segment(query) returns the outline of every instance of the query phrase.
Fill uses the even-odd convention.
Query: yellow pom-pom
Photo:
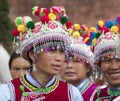
[[[56,20],[56,18],[57,18],[55,14],[51,13],[50,12],[48,16],[50,20]]]
[[[71,28],[70,29],[69,27],[68,32],[70,35],[73,33],[73,29]]]
[[[78,24],[74,24],[75,30],[80,30],[80,25]]]
[[[118,33],[119,30],[117,26],[112,26],[110,30],[112,31],[110,32]]]
[[[73,36],[76,38],[80,37],[80,33],[78,31],[74,31],[76,32],[73,32]]]
[[[96,32],[97,31],[95,27],[90,27],[89,32]]]
[[[94,46],[96,44],[97,40],[95,37],[92,41],[92,46]]]
[[[98,25],[101,27],[105,26],[104,25],[104,21],[98,21]]]
[[[18,31],[24,33],[26,30],[25,26],[23,25],[19,25],[18,27]]]

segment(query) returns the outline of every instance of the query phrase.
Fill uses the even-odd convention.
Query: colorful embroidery
[[[44,88],[39,88],[35,87],[28,82],[27,81],[25,78],[26,77],[21,77],[21,81],[23,85],[24,85],[24,86],[20,86],[22,87],[21,88],[23,89],[21,89],[24,93],[24,87],[25,86],[25,87],[27,87],[30,91],[39,92],[43,92],[47,94],[55,90],[59,84],[58,80],[55,80],[54,84],[51,85],[51,86]]]

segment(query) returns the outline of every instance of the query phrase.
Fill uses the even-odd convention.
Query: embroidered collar
[[[26,73],[26,78],[31,84],[36,86],[37,87],[41,87],[40,83],[36,80],[35,79],[30,73],[28,70]],[[53,84],[56,78],[54,75],[52,79],[51,77],[51,80],[44,86],[47,87],[48,87]]]
[[[120,95],[120,86],[115,87],[114,89],[112,89],[109,87],[107,91],[109,95],[116,96]]]
[[[101,90],[100,88],[97,92],[97,95],[98,97],[96,101],[100,101],[100,99],[105,99],[105,98],[110,100],[108,101],[112,101],[112,98],[115,96],[119,96],[120,94],[120,85],[118,86],[113,89],[112,90],[109,86],[107,89],[108,96],[100,97]]]
[[[46,86],[45,88],[42,88],[40,86],[38,87],[35,84],[37,84],[38,85],[38,82],[32,78],[32,76],[30,76],[30,73],[27,73],[26,77],[24,76],[20,78],[20,79],[23,85],[20,86],[20,88],[22,90],[23,94],[22,94],[23,96],[27,96],[27,93],[24,91],[24,87],[28,88],[30,91],[36,92],[36,93],[40,93],[40,92],[46,93],[46,94],[51,92],[56,89],[59,84],[59,81],[56,79],[55,78],[50,79],[52,80],[52,82],[48,82],[48,84],[47,84],[48,85],[48,84],[51,84],[52,85]],[[34,81],[35,84],[33,84],[33,81]],[[31,84],[31,80],[33,80]],[[53,81],[53,79],[55,80]],[[28,75],[29,75],[29,76]],[[52,84],[51,83],[52,83]]]
[[[89,78],[86,78],[81,82],[80,83],[77,87],[82,94],[83,94],[84,90],[85,92],[86,90],[91,83],[92,83]]]

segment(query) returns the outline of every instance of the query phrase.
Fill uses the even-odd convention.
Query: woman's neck
[[[46,75],[45,73],[38,71],[34,71],[31,73],[33,76],[41,86],[43,88],[45,88],[45,86],[50,80],[53,76],[51,75]]]

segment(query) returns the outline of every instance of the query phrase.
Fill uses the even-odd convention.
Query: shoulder
[[[5,84],[0,85],[0,96],[3,96],[1,97],[0,97],[0,101],[9,101],[10,99],[10,91],[8,86],[7,83],[3,83]]]

